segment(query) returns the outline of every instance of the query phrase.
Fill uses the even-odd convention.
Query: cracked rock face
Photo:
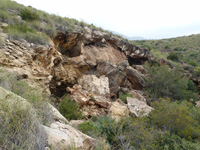
[[[94,115],[107,114],[111,104],[110,99],[115,100],[119,97],[119,93],[124,93],[124,91],[128,92],[134,89],[141,90],[145,85],[142,75],[143,71],[141,67],[135,67],[141,71],[138,71],[129,65],[142,64],[143,61],[148,59],[149,55],[148,51],[106,33],[89,29],[90,28],[84,28],[84,33],[72,32],[59,32],[50,43],[54,43],[49,46],[36,45],[25,41],[22,42],[10,40],[5,40],[1,47],[0,56],[0,62],[1,66],[8,68],[19,75],[23,79],[31,80],[41,85],[45,91],[56,96],[61,97],[67,92],[71,92],[71,98],[79,104],[88,116]]]

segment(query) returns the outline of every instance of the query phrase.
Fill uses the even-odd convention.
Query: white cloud
[[[59,15],[78,19],[79,20],[83,20],[89,23],[92,23],[98,26],[100,26],[106,29],[115,31],[130,36],[143,36],[147,38],[163,38],[173,36],[180,36],[180,32],[182,31],[182,35],[189,33],[189,30],[193,31],[192,27],[196,24],[200,24],[200,9],[198,8],[200,3],[198,0],[133,0],[103,0],[99,1],[93,0],[51,0],[16,0],[16,1],[25,5],[30,5],[36,8],[43,10],[47,12],[52,13]],[[200,32],[200,28],[195,30],[195,33]],[[176,33],[176,29],[180,29],[182,30]],[[183,27],[187,26],[187,28]]]

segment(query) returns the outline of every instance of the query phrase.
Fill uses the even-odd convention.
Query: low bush
[[[70,100],[69,96],[65,96],[65,98],[60,102],[59,106],[59,110],[62,115],[67,119],[69,120],[73,120],[82,119],[84,117],[82,113],[78,110],[79,107],[77,103],[71,100]]]
[[[167,58],[168,59],[172,60],[173,61],[179,61],[180,57],[178,53],[172,52],[170,53],[169,54]]]
[[[157,140],[155,144],[156,145],[156,149],[159,150],[196,150],[200,149],[200,145],[196,143],[190,142],[192,141],[188,141],[184,139],[183,139],[177,135],[175,134],[171,134],[168,132],[164,132],[162,135],[161,133],[158,139],[157,137]]]
[[[187,63],[195,67],[198,66],[198,65],[197,61],[193,60],[191,60]]]
[[[39,15],[35,12],[32,10],[28,8],[27,8],[20,10],[20,16],[21,16],[23,20],[31,21],[38,20],[39,19]]]
[[[172,134],[173,133],[179,136],[188,140],[199,139],[200,137],[200,128],[197,121],[191,116],[191,110],[192,104],[188,102],[183,102],[179,104],[176,102],[171,102],[171,104],[169,99],[165,100],[162,100],[161,98],[161,102],[155,102],[151,105],[156,109],[152,111],[150,115],[151,121],[152,123],[163,131],[168,131]]]
[[[188,85],[189,79],[184,77],[182,73],[174,69],[170,69],[167,65],[162,65],[164,66],[146,66],[147,71],[149,75],[147,79],[146,77],[147,84],[148,82],[147,90],[152,98],[156,98],[156,99],[168,97],[172,99],[173,101],[178,100],[188,100],[192,99],[197,100],[198,96],[194,91],[188,90]]]
[[[200,77],[200,66],[196,67],[194,70],[194,74],[196,77]]]
[[[99,132],[95,126],[93,122],[89,121],[83,123],[79,125],[78,124],[78,129],[84,133],[90,136],[95,138],[96,137],[99,135]]]
[[[174,50],[175,51],[183,51],[183,48],[179,47],[175,47]]]

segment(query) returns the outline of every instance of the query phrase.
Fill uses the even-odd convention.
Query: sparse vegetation
[[[46,144],[45,139],[45,135],[41,129],[40,122],[46,122],[47,124],[51,117],[48,114],[46,106],[47,101],[45,99],[41,91],[39,91],[29,86],[25,81],[21,80],[17,80],[17,76],[8,72],[4,69],[0,69],[0,86],[17,94],[26,99],[30,103],[25,103],[20,100],[17,96],[12,99],[12,95],[7,99],[0,99],[0,129],[1,127],[0,134],[0,149],[29,149],[33,150],[37,149],[39,150],[43,150]]]
[[[25,24],[20,24],[22,25],[16,24],[14,25],[9,25],[7,29],[6,30],[6,31],[11,39],[20,40],[26,39],[27,41],[31,43],[42,44],[47,44],[48,42],[48,38],[46,34],[42,33],[37,33],[37,31],[32,28],[31,28]]]
[[[10,101],[6,99],[0,99],[0,110],[1,108],[0,115],[0,129],[1,127],[0,134],[0,149],[7,149],[11,150],[18,149],[25,149],[36,150],[34,149],[42,150],[44,149],[46,144],[45,139],[45,134],[42,130],[38,119],[36,116],[36,114],[31,106],[27,105],[26,107],[20,100],[16,99],[14,101]]]
[[[61,17],[53,14],[54,15],[49,15],[48,13],[41,11],[35,9],[31,7],[26,7],[15,2],[10,0],[0,0],[1,5],[0,8],[0,21],[4,22],[9,24],[9,28],[5,31],[11,36],[9,37],[15,39],[19,40],[24,39],[30,42],[38,44],[47,44],[48,40],[47,35],[51,37],[52,38],[56,35],[57,31],[74,31],[76,30],[80,32],[83,32],[83,27],[87,26],[93,30],[98,30],[106,32],[112,35],[114,35],[113,33],[102,29],[102,28],[91,25],[88,24],[83,21],[80,22],[74,19],[66,18]],[[32,29],[32,31],[28,30],[27,32],[26,28]],[[121,36],[115,35],[116,36],[122,38]],[[21,30],[24,28],[25,30]],[[22,26],[21,28],[19,27]]]
[[[53,116],[50,116],[48,112],[47,103],[49,103],[50,102],[48,98],[39,87],[31,87],[28,83],[23,80],[18,80],[18,77],[15,75],[8,72],[7,70],[0,68],[0,86],[24,98],[30,103],[32,104],[34,108],[38,113],[39,117],[43,123],[47,124],[51,121],[52,117]]]

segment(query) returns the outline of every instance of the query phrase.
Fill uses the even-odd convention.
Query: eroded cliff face
[[[5,39],[1,47],[0,56],[0,65],[18,74],[19,79],[25,79],[28,81],[35,81],[41,85],[46,92],[60,97],[67,93],[71,93],[71,98],[76,101],[81,105],[81,109],[89,116],[95,115],[106,114],[110,112],[109,109],[114,105],[112,101],[115,101],[121,94],[136,90],[142,90],[145,85],[141,64],[148,59],[149,55],[148,50],[138,47],[120,39],[103,32],[93,31],[85,27],[83,33],[71,32],[60,32],[51,42],[51,46],[47,47],[26,42],[26,41],[21,42]]]

